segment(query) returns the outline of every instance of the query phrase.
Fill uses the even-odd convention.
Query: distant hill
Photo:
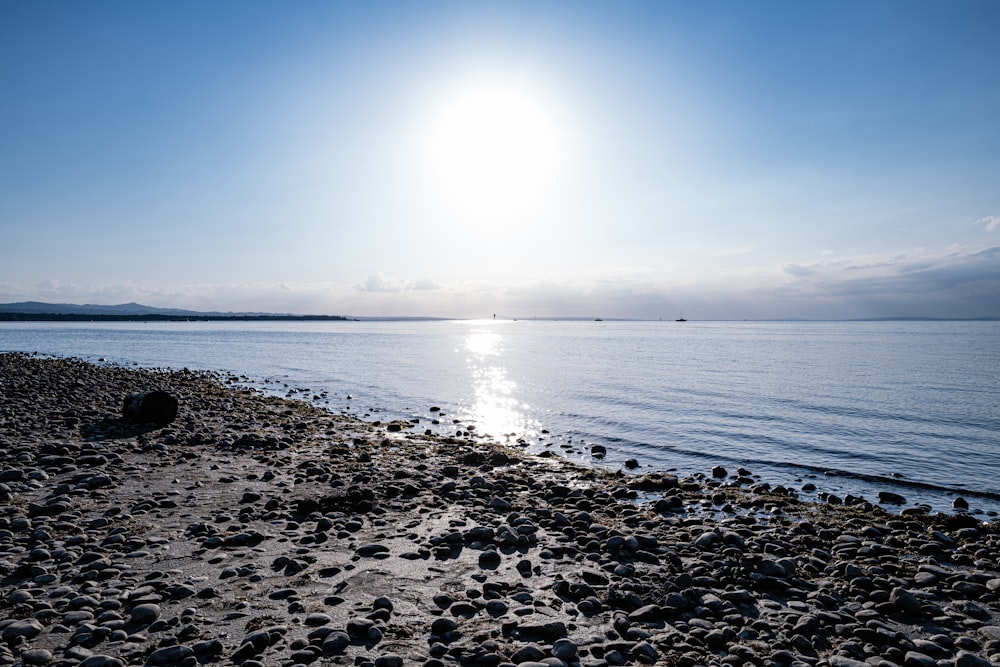
[[[257,312],[206,312],[169,308],[159,308],[133,303],[115,305],[73,304],[61,303],[57,304],[29,301],[4,304],[0,304],[0,321],[164,321],[199,320],[347,320],[342,316],[281,314]]]

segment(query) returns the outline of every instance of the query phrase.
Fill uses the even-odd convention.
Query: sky
[[[0,0],[0,302],[133,303],[186,309],[370,316],[753,319],[1000,316],[1000,3],[993,0],[683,1],[330,2],[55,0]]]

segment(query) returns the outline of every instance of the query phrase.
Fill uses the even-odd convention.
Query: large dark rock
[[[138,423],[168,424],[176,418],[178,410],[178,400],[164,391],[144,392],[131,393],[125,396],[122,412],[123,417],[130,422]]]

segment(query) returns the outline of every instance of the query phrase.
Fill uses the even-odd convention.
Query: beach
[[[953,665],[963,667],[1000,664],[1000,525],[963,513],[894,512],[866,503],[839,505],[800,501],[796,490],[761,483],[750,470],[707,469],[701,475],[631,474],[579,466],[546,452],[535,454],[489,441],[458,425],[455,435],[432,434],[419,420],[372,422],[240,388],[224,374],[97,365],[73,359],[3,354],[0,362],[0,664],[78,666],[234,664],[245,665],[626,665]],[[126,395],[157,390],[177,398],[178,415],[165,425],[132,423],[121,416]]]

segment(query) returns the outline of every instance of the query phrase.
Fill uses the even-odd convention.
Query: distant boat
[[[594,322],[601,322],[604,320],[600,318],[595,318]]]
[[[682,316],[674,320],[677,322],[685,322],[688,320]]]

